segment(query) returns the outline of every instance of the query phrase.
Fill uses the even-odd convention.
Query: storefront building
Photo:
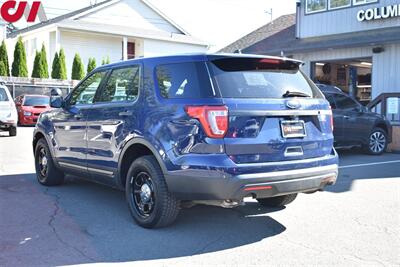
[[[368,104],[371,100],[386,92],[400,92],[400,0],[303,0],[297,4],[297,12],[294,26],[243,49],[242,53],[248,53],[282,55],[296,58],[305,62],[304,69],[314,81],[338,86],[358,99],[364,104]],[[287,31],[291,31],[293,35],[289,39]]]
[[[258,30],[225,48],[222,52],[234,52],[229,50],[237,49],[244,53],[288,56],[304,61],[303,69],[315,82],[334,85],[358,99],[362,104],[367,105],[377,99],[384,99],[380,105],[385,107],[383,111],[394,125],[400,125],[400,98],[395,93],[400,93],[400,0],[301,0],[297,5],[296,15],[292,17],[282,17]],[[282,25],[282,19],[292,19],[291,23],[284,24],[279,31],[273,31],[278,27],[277,22]],[[272,28],[265,38],[257,39],[268,27]],[[388,93],[395,94],[393,98],[381,98]],[[375,109],[380,112],[380,106]],[[251,42],[255,37],[255,42]]]

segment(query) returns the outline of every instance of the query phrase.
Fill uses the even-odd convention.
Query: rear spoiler
[[[270,56],[266,55],[252,54],[248,54],[228,53],[220,53],[218,54],[209,54],[208,57],[210,61],[226,58],[244,58],[253,59],[251,58],[258,59],[264,59],[279,60],[283,62],[291,62],[301,66],[305,64],[304,62],[296,59],[285,57]]]

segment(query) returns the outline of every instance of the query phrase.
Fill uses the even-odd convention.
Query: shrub
[[[41,78],[49,78],[49,68],[47,60],[47,54],[46,49],[44,44],[42,44],[41,55],[41,67],[42,65],[41,72]]]
[[[41,60],[41,53],[37,51],[36,52],[36,53],[34,61],[32,73],[31,77],[34,78],[41,78],[40,76]]]
[[[7,71],[6,67],[3,61],[0,61],[0,76],[8,76],[6,75],[2,75],[5,74]]]
[[[75,55],[72,68],[72,74],[71,78],[74,80],[79,80],[83,79],[85,75],[84,70],[84,66],[82,62],[81,57],[78,55],[80,54],[75,54]]]
[[[58,74],[60,73],[59,68],[59,57],[57,52],[56,52],[53,60],[52,67],[51,77],[54,79],[60,79],[60,75]]]
[[[67,80],[67,71],[66,64],[65,53],[63,49],[61,49],[59,55],[59,61],[60,75],[60,79],[65,80]]]
[[[102,65],[110,64],[110,59],[108,55],[107,57],[103,58],[102,61]]]
[[[66,80],[67,78],[67,74],[65,58],[65,54],[63,49],[61,49],[59,53],[56,53],[53,61],[52,68],[52,77],[53,79],[57,79]]]
[[[93,71],[97,66],[95,65],[97,65],[96,60],[95,58],[89,58],[89,60],[87,68],[87,73],[89,73]]]
[[[7,48],[4,39],[0,47],[0,63],[4,64],[3,65],[2,69],[0,71],[0,76],[10,76],[10,70],[8,56]]]
[[[12,66],[12,70],[11,72],[13,77],[28,77],[28,69],[26,59],[26,53],[24,45],[22,41],[22,38],[19,38],[15,46],[14,55],[14,60]]]

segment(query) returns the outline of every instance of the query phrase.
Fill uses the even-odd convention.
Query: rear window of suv
[[[206,66],[204,62],[190,62],[186,63],[179,63],[160,65],[156,67],[158,85],[162,97],[170,99],[177,98],[208,98],[215,97],[211,84],[209,75]]]
[[[210,69],[213,75],[214,80],[218,87],[222,97],[227,98],[283,98],[286,92],[299,92],[314,98],[324,98],[319,90],[301,71],[298,63],[290,61],[283,61],[279,59],[263,58],[225,58],[210,61]]]

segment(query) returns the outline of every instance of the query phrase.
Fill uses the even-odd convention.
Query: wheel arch
[[[374,126],[373,129],[376,128],[380,128],[386,132],[387,135],[389,133],[389,131],[388,127],[384,121],[377,121]]]
[[[160,154],[156,148],[148,141],[142,138],[134,138],[126,143],[120,154],[118,162],[118,172],[116,181],[118,188],[125,189],[126,176],[128,172],[130,166],[133,161],[140,157],[147,155],[152,155],[155,157],[163,172],[166,173],[167,171],[165,164]]]

